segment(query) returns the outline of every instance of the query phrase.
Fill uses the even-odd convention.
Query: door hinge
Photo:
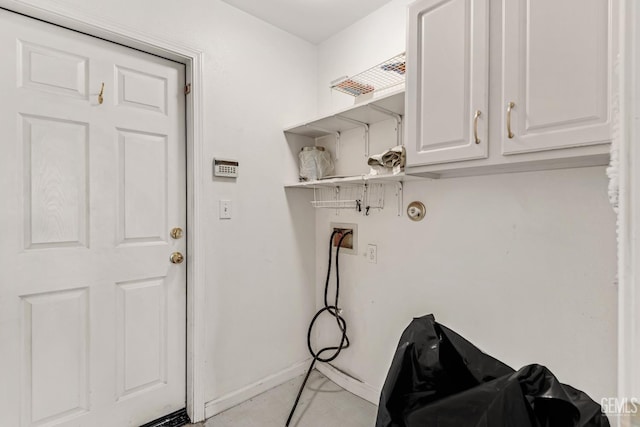
[[[184,90],[184,94],[187,95],[191,93],[191,85],[190,83],[186,85],[185,84]]]

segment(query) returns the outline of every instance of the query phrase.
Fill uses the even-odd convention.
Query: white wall
[[[414,0],[392,0],[388,4],[318,45],[318,98],[320,114],[328,114],[333,111],[353,104],[353,97],[338,92],[330,89],[330,82],[345,75],[352,76],[386,60],[406,50],[406,6]]]
[[[616,395],[616,319],[617,313],[615,217],[607,199],[607,181],[603,167],[450,179],[406,184],[404,202],[419,200],[427,204],[427,218],[418,224],[397,215],[392,190],[387,190],[386,210],[367,218],[346,212],[337,217],[334,210],[319,210],[316,217],[317,295],[321,295],[325,274],[330,221],[358,223],[360,256],[344,255],[341,259],[341,299],[352,344],[333,364],[377,390],[381,388],[399,336],[412,317],[434,312],[437,320],[449,326],[483,349],[516,369],[533,362],[547,365],[563,381],[587,392],[595,399]],[[319,46],[319,110],[325,112],[350,101],[327,93],[328,81],[345,74],[352,74],[370,67],[404,50],[405,0],[394,1]],[[341,153],[358,151],[362,137],[343,135]],[[368,243],[377,244],[378,264],[368,264],[362,254]],[[328,343],[336,326],[329,323],[318,328],[319,343]]]
[[[207,305],[206,370],[206,400],[217,399],[285,369],[308,358],[305,342],[307,320],[312,314],[314,303],[313,277],[314,273],[313,216],[306,192],[286,194],[282,187],[285,177],[295,173],[284,159],[287,147],[281,128],[316,114],[316,47],[237,10],[218,0],[196,0],[185,2],[142,0],[63,0],[39,0],[38,5],[61,3],[123,26],[185,44],[204,51],[205,100],[204,107],[206,145],[203,158],[207,195],[202,204],[206,221],[202,238],[206,240],[206,301]],[[240,161],[240,172],[237,181],[211,180],[211,161],[214,156],[229,157]],[[232,199],[233,219],[226,221],[217,220],[218,199]]]
[[[314,293],[323,284],[329,221],[335,218],[332,211],[312,212],[308,206],[309,193],[303,190],[283,191],[282,183],[296,174],[281,128],[348,104],[352,99],[329,91],[329,81],[346,74],[354,74],[404,50],[405,7],[409,0],[396,0],[316,47],[246,15],[218,0],[195,0],[187,2],[68,0],[36,0],[41,5],[62,3],[132,28],[193,46],[205,51],[205,168],[208,172],[213,156],[235,157],[242,164],[237,182],[207,180],[208,193],[202,207],[211,220],[205,225],[207,264],[207,401],[223,397],[307,358],[305,341],[307,323],[313,313]],[[378,244],[379,264],[366,264],[362,256],[343,260],[344,305],[354,346],[338,358],[336,365],[373,386],[380,388],[399,335],[412,316],[434,312],[439,320],[457,330],[485,350],[515,367],[531,362],[545,363],[564,381],[586,390],[594,397],[615,395],[615,252],[614,217],[606,201],[606,181],[602,167],[574,170],[455,179],[406,185],[405,201],[423,200],[429,209],[426,221],[415,224],[396,216],[392,207],[373,217],[340,216],[337,220],[359,222],[361,249],[369,242]],[[233,199],[234,218],[226,222],[217,219],[217,200]]]

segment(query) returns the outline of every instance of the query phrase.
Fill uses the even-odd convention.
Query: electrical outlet
[[[368,244],[367,249],[367,254],[366,252],[368,262],[376,264],[377,262],[377,245],[372,244]]]
[[[343,235],[349,231],[351,231],[342,241],[340,248],[340,254],[357,254],[357,241],[358,237],[357,230],[357,224],[349,223],[332,223],[330,225],[330,233],[338,231],[333,238],[332,244],[335,249],[338,245]]]

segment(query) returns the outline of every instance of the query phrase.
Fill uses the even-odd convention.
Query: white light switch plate
[[[231,206],[232,208],[231,200],[219,200],[219,218],[222,219],[231,219]]]
[[[366,252],[368,262],[376,264],[377,262],[377,245],[372,244],[368,244],[367,249],[367,254]]]

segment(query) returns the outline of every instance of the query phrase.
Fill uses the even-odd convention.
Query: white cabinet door
[[[409,7],[409,18],[406,137],[407,161],[409,166],[423,165],[487,157],[488,151],[488,0],[418,0]]]
[[[169,230],[186,222],[184,65],[0,10],[0,49],[4,55],[0,67],[0,125],[3,151],[0,161],[0,360],[0,426],[117,427],[140,425],[185,406],[185,368],[186,266],[170,263],[171,252],[185,252],[185,239],[170,239]],[[103,103],[98,96],[104,84]]]
[[[612,17],[612,2],[608,0],[504,0],[503,85],[502,112],[502,127],[501,134],[503,153],[510,154],[589,145],[610,141],[611,137],[611,58],[613,35],[611,27]],[[511,135],[508,131],[509,117],[507,110],[510,103],[514,103],[510,115]]]

